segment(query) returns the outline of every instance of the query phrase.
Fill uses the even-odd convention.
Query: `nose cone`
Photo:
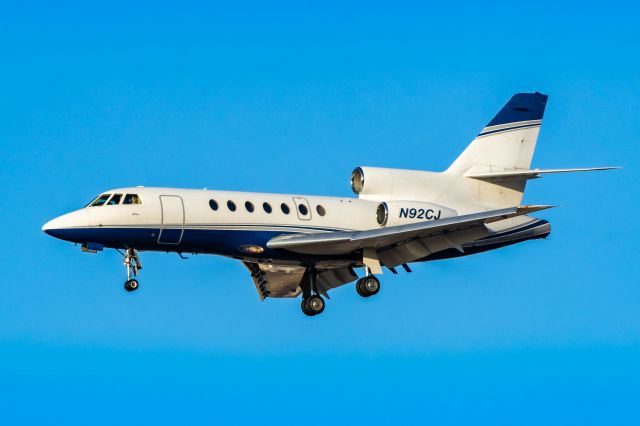
[[[56,222],[58,218],[51,220],[46,223],[41,227],[42,231],[48,234],[53,236],[52,232],[58,227]]]
[[[83,220],[83,213],[80,211],[75,211],[55,218],[46,223],[42,226],[42,230],[47,234],[60,239],[74,242],[75,228],[84,225]]]
[[[46,223],[42,226],[42,230],[47,234],[57,238],[64,239],[65,230],[64,215],[59,217],[55,218]]]
[[[51,221],[50,221],[46,223],[42,226],[41,230],[49,235],[51,235],[50,231],[52,227],[51,226]]]

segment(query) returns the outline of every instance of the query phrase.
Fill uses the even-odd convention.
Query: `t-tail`
[[[477,202],[487,208],[497,208],[517,206],[521,203],[527,180],[537,178],[546,173],[570,172],[612,169],[616,167],[605,167],[566,169],[531,169],[531,164],[544,114],[548,96],[535,91],[535,93],[518,93],[513,96],[444,173],[455,176],[467,183],[473,183],[474,188],[473,192]]]

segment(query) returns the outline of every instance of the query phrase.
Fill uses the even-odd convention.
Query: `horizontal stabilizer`
[[[621,167],[593,167],[591,168],[573,168],[551,169],[517,169],[493,172],[481,173],[476,173],[474,172],[464,175],[465,177],[482,180],[488,180],[512,178],[517,178],[530,179],[539,178],[541,174],[561,173],[576,172],[595,171],[617,169]]]

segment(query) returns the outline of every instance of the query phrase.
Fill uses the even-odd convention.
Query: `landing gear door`
[[[184,223],[185,217],[183,201],[181,197],[172,195],[160,195],[161,211],[161,227],[158,239],[158,244],[169,244],[176,245],[181,242],[184,230]]]
[[[294,200],[297,215],[300,220],[311,220],[311,210],[307,199],[303,197],[293,197],[293,202]]]

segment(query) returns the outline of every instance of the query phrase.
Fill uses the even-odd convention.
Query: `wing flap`
[[[259,295],[262,301],[267,297],[285,298],[283,297],[296,297],[300,294],[300,289],[299,285],[306,270],[302,267],[280,266],[268,264],[265,265],[251,262],[243,262],[246,268],[250,271],[254,284]]]
[[[296,298],[301,292],[300,284],[304,278],[305,268],[301,266],[275,265],[273,264],[262,264],[251,262],[242,262],[250,272],[253,281],[261,300],[263,300],[268,297],[275,298]],[[353,281],[358,278],[353,269],[346,267],[339,267],[335,268],[331,267],[323,270],[319,270],[316,279],[316,289],[324,296],[328,298],[328,291],[332,289]]]

